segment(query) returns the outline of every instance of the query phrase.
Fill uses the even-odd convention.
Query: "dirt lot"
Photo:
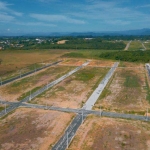
[[[47,150],[51,148],[51,147],[60,137],[73,117],[75,115],[68,113],[64,113],[52,111],[44,110],[31,109],[23,108],[19,108],[21,109],[17,109],[14,113],[10,115],[6,118],[0,120],[0,149],[3,150]]]
[[[86,60],[87,59],[78,59],[70,58],[72,59],[66,58],[62,58],[63,60],[63,62],[59,63],[59,65],[70,66],[79,66],[83,64]]]
[[[69,40],[61,40],[62,41],[58,41],[57,44],[64,44],[67,43],[65,42]]]
[[[147,94],[146,85],[146,74],[145,69],[141,64],[141,68],[118,68],[115,73],[112,79],[108,84],[102,93],[102,94],[99,99],[95,106],[95,109],[97,109],[101,106],[104,110],[108,110],[115,111],[131,113],[139,113],[144,114],[148,106],[149,108],[150,106],[147,100],[146,99]]]
[[[137,121],[123,120],[119,119],[101,118],[94,116],[89,116],[79,129],[68,150],[149,150],[150,148],[150,123]]]
[[[84,67],[86,68],[82,69],[73,75],[69,77],[39,97],[34,99],[32,102],[35,103],[41,104],[45,104],[62,107],[77,108],[78,108],[82,107],[92,92],[97,86],[98,84],[102,79],[105,75],[107,73],[108,69],[104,68],[98,68]]]
[[[67,65],[71,66],[69,65],[74,66],[78,66],[82,65],[85,61],[89,60],[89,62],[88,66],[95,67],[110,67],[115,63],[113,61],[109,60],[95,60],[85,59],[81,59],[69,58],[71,59],[67,58],[63,58],[63,62],[58,65],[65,65],[69,66]]]
[[[47,83],[52,81],[58,78],[71,70],[72,70],[75,68],[70,66],[69,67],[65,66],[54,66],[49,68],[44,71],[39,71],[41,72],[37,74],[20,80],[14,82],[5,86],[0,87],[0,95],[3,100],[12,101],[20,100],[21,99],[25,96],[29,95],[31,89],[31,93],[36,90],[36,89],[41,87],[47,84]]]
[[[91,60],[88,66],[97,67],[112,67],[114,63],[113,61],[107,60]]]
[[[55,61],[61,58],[59,58],[59,57],[67,52],[68,51],[62,50],[41,50],[35,51],[31,50],[27,51],[27,50],[25,51],[0,51],[0,59],[2,59],[2,64],[0,66],[0,77],[3,77],[4,79],[4,76],[12,74],[18,74],[18,70],[36,63],[41,63],[47,61]]]

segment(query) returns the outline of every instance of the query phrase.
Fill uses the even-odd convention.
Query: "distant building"
[[[85,38],[85,40],[92,40],[94,38]]]

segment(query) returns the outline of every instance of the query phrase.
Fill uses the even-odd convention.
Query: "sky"
[[[150,28],[150,0],[73,0],[14,0],[0,0],[0,33],[5,35],[14,34],[18,34],[41,33],[64,32],[93,32],[114,31],[132,30],[135,29]]]

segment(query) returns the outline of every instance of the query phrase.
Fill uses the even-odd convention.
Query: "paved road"
[[[132,41],[132,40],[128,42],[124,50],[128,50],[129,47]]]
[[[7,84],[18,79],[20,79],[27,76],[32,74],[36,72],[44,69],[57,64],[63,61],[61,60],[62,61],[58,61],[51,64],[49,64],[45,66],[38,68],[35,70],[33,70],[29,72],[19,75],[10,79],[2,81],[0,79],[0,86]]]
[[[59,140],[54,146],[52,149],[53,150],[66,150],[66,149],[70,143],[74,136],[77,130],[80,126],[86,117],[88,115],[85,113],[87,110],[91,110],[93,106],[97,100],[100,94],[108,82],[108,81],[111,77],[113,74],[115,70],[118,65],[118,63],[115,63],[113,67],[112,67],[104,78],[96,89],[92,94],[83,107],[81,111],[81,114],[78,114],[74,119],[67,129],[67,130]]]
[[[90,63],[88,62],[85,63],[78,67],[66,74],[54,81],[50,83],[49,83],[45,86],[36,91],[30,95],[21,100],[19,103],[13,103],[8,106],[10,107],[7,107],[6,111],[4,110],[0,112],[0,117],[2,117],[7,114],[14,110],[18,107],[24,102],[26,102],[30,101],[34,98],[47,90],[60,82],[70,76],[74,73],[81,69],[82,68],[88,65]]]
[[[15,104],[15,106],[21,107],[32,108],[38,109],[51,110],[57,111],[64,112],[74,113],[82,115],[82,112],[84,116],[87,116],[89,114],[99,115],[105,117],[115,118],[130,119],[137,120],[146,121],[150,121],[150,117],[138,115],[130,114],[118,113],[114,112],[102,111],[89,110],[85,110],[84,108],[79,109],[65,108],[50,106],[43,105],[33,104],[28,103],[12,102],[0,101],[0,104],[6,104],[10,105]]]
[[[94,105],[102,92],[105,87],[115,71],[118,66],[118,64],[120,63],[116,62],[106,75],[103,80],[102,80],[98,86],[89,98],[85,104],[85,109],[87,110],[91,110]]]
[[[148,64],[145,64],[145,66],[147,70],[149,76],[150,78],[150,64],[146,63]]]

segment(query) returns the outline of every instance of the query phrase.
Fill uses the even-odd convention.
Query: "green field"
[[[148,50],[150,50],[150,42],[146,43],[145,42],[143,43],[147,49]]]
[[[143,49],[143,47],[140,41],[135,40],[133,41],[132,41],[130,45],[128,50],[138,50]]]

